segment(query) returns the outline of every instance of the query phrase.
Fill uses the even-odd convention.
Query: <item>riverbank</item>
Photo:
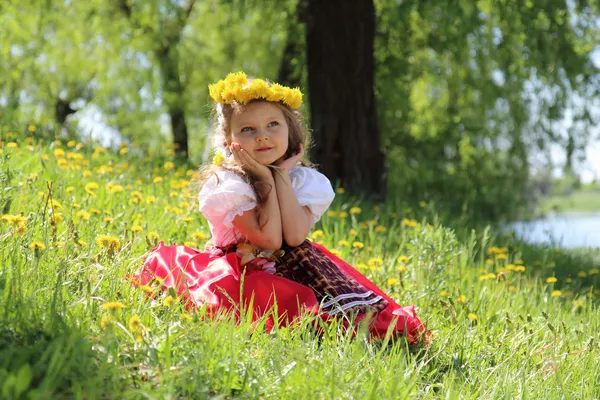
[[[574,192],[568,195],[555,195],[542,199],[538,209],[540,214],[544,215],[551,212],[600,212],[600,188],[593,186],[595,187],[585,187]]]

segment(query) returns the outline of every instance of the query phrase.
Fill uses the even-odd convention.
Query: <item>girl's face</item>
[[[228,144],[237,143],[261,164],[265,165],[272,164],[284,156],[288,149],[289,129],[282,110],[276,105],[266,101],[257,101],[247,104],[241,112],[236,112],[232,115],[230,123],[231,129],[231,138]]]

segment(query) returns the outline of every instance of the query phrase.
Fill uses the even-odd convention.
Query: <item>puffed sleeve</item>
[[[335,197],[335,193],[329,180],[321,173],[311,168],[299,166],[290,170],[290,178],[298,201],[301,206],[308,206],[312,214],[312,222],[314,226],[329,207]]]
[[[200,210],[204,217],[214,225],[221,224],[228,228],[233,228],[232,220],[237,216],[256,207],[256,196],[253,188],[238,175],[231,171],[219,171],[209,179],[203,186],[199,194],[199,204]]]

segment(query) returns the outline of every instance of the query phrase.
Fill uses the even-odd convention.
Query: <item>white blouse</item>
[[[255,208],[257,204],[256,195],[252,187],[238,175],[231,171],[225,170],[218,170],[204,185],[199,194],[199,203],[200,211],[208,221],[214,246],[223,247],[238,241],[244,237],[235,230],[232,223],[235,217]],[[329,180],[321,173],[311,168],[300,166],[290,169],[290,179],[300,206],[307,206],[312,214],[312,224],[314,225],[328,208],[333,200],[335,194]]]

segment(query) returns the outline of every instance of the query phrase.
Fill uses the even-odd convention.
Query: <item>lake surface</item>
[[[567,248],[584,247],[593,247],[600,248],[600,212],[592,213],[565,213],[550,215],[544,218],[531,221],[521,221],[509,224],[505,229],[515,232],[516,236],[530,243],[547,244],[554,244],[559,247]]]

